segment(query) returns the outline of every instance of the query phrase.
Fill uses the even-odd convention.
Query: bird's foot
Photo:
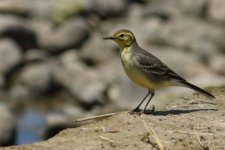
[[[155,111],[155,106],[153,105],[151,105],[151,109],[144,109],[143,112],[145,114],[153,114]]]
[[[131,115],[136,114],[141,115],[139,114],[143,113],[143,110],[139,109],[140,108],[136,108],[129,112]]]
[[[136,108],[129,112],[131,115],[135,114],[139,115],[144,114],[153,114],[155,111],[155,106],[153,105],[151,105],[151,109],[147,109],[141,110],[143,109]]]

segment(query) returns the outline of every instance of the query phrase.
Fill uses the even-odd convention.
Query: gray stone
[[[37,40],[35,35],[33,31],[29,27],[25,25],[25,20],[20,18],[8,15],[0,15],[0,37],[4,37],[13,39],[23,50],[28,50],[26,49],[37,47]]]
[[[6,30],[9,28],[14,27],[21,27],[23,25],[23,21],[25,20],[21,19],[18,19],[20,18],[10,15],[0,15],[0,35]]]
[[[13,88],[12,86],[9,92],[9,97],[11,98],[11,102],[13,106],[17,107],[21,105],[22,104],[24,104],[25,100],[27,100],[32,97],[30,96],[34,93],[31,93],[27,87],[23,85],[19,84],[15,84],[17,85],[13,85]]]
[[[224,47],[224,41],[223,43],[224,35],[223,28],[219,27],[221,26],[216,27],[212,25],[205,22],[200,21],[196,19],[185,17],[187,18],[180,17],[176,17],[178,18],[175,18],[169,22],[164,24],[160,24],[156,27],[154,31],[152,30],[147,33],[149,36],[148,40],[151,44],[164,45],[176,47],[192,51],[194,51],[198,52],[203,51],[206,49],[217,52],[221,50],[221,47]],[[150,36],[152,32],[155,36]],[[146,23],[146,27],[143,28],[147,28],[147,24]]]
[[[119,53],[118,56],[114,57],[113,57],[102,63],[97,66],[95,70],[97,71],[99,76],[101,79],[102,80],[107,83],[112,83],[114,82],[123,75],[124,72],[122,67],[120,58],[119,57]]]
[[[145,5],[145,9],[142,9],[143,13],[143,16],[148,17],[157,17],[162,19],[165,20],[177,15],[180,15],[179,7],[176,6],[176,4],[175,0],[165,1],[167,0],[152,0],[154,1],[150,1],[146,4],[148,5]]]
[[[113,16],[119,16],[123,15],[126,10],[127,4],[127,0],[115,0],[111,1],[105,0],[94,0],[90,1],[92,2],[92,8],[94,11],[95,12],[101,17],[105,18]]]
[[[146,15],[158,16],[159,17],[163,19],[167,19],[171,17],[174,17],[178,15],[188,15],[192,16],[205,17],[206,13],[207,5],[208,5],[207,0],[187,0],[189,1],[183,0],[151,0],[153,1],[149,1],[148,5],[145,6],[148,7],[144,10]]]
[[[57,28],[53,28],[52,24],[51,24],[47,22],[42,22],[38,25],[43,24],[40,26],[36,25],[38,24],[33,24],[33,28],[36,28],[35,31],[37,31],[40,47],[44,49],[48,50],[53,53],[57,53],[70,48],[79,47],[88,36],[90,31],[89,32],[89,27],[86,21],[80,18],[75,18],[66,22]]]
[[[10,14],[21,16],[27,16],[29,12],[28,12],[26,3],[25,2],[29,1],[27,0],[20,0],[18,3],[18,0],[9,0],[11,1],[6,0],[2,0],[1,2],[0,0],[0,5],[1,13],[5,13]]]
[[[80,50],[80,55],[83,60],[86,60],[87,64],[89,62],[93,64],[100,64],[105,62],[103,61],[106,61],[114,57],[115,57],[114,44],[115,43],[110,42],[106,42],[103,40],[101,35],[97,33],[93,33],[90,39],[83,45],[81,52]]]
[[[209,18],[213,20],[214,21],[221,23],[225,23],[225,1],[223,0],[209,0]]]
[[[30,15],[36,19],[43,19],[50,20],[57,24],[63,23],[65,21],[72,16],[75,16],[80,14],[81,13],[87,12],[90,11],[90,0],[51,0],[45,1],[41,0],[29,1],[31,0],[26,0],[25,4],[28,11],[29,11]]]
[[[79,108],[81,107],[78,107],[70,105],[66,104],[68,105],[63,106],[63,108],[62,108],[58,111],[47,114],[46,117],[47,126],[50,126],[46,128],[49,128],[53,126],[64,125],[70,126],[74,125],[74,121],[83,115],[84,111],[83,113],[81,109]]]
[[[30,62],[42,61],[46,61],[49,57],[50,55],[46,50],[38,49],[31,49],[25,53],[24,56],[25,61]]]
[[[52,74],[51,70],[49,65],[45,63],[34,63],[36,64],[31,64],[27,66],[26,66],[22,69],[20,75],[19,73],[15,82],[16,85],[20,85],[24,87],[28,90],[31,96],[35,96],[41,94],[48,91],[52,86],[53,81]]]
[[[1,89],[6,85],[4,77],[1,75],[0,76],[0,89]]]
[[[53,0],[55,3],[52,14],[52,19],[54,23],[58,24],[62,23],[72,16],[77,16],[81,14],[85,14],[92,13],[91,11],[92,5],[92,0],[58,0]]]
[[[12,144],[14,144],[16,135],[15,136],[16,132],[15,133],[16,125],[15,118],[14,116],[10,109],[4,104],[2,103],[0,103],[0,118],[1,122],[0,127],[0,145],[3,146],[8,146]]]
[[[218,72],[217,73],[224,76],[225,74],[225,56],[223,55],[218,55],[220,56],[216,55],[214,55],[210,57],[210,66],[214,72]]]
[[[13,42],[14,41],[7,39],[3,39],[5,40],[0,40],[0,74],[5,74],[7,73],[16,67],[22,60],[22,56],[21,51],[17,44]]]
[[[80,62],[78,57],[74,50],[71,50],[62,55],[59,61],[60,62],[56,62],[53,68],[54,72],[55,80],[65,87],[73,96],[76,99],[85,104],[92,104],[98,101],[98,102],[102,100],[104,91],[106,90],[106,86],[105,82],[104,82],[96,71],[90,68],[89,68]]]
[[[38,0],[33,1],[27,0],[22,0],[24,1],[23,4],[26,8],[29,13],[29,17],[30,16],[36,19],[44,19],[51,20],[53,15],[54,9],[56,6],[58,1],[56,0],[46,0],[48,1]]]
[[[79,118],[83,116],[81,115],[84,115],[84,113],[80,108],[80,107],[75,106],[67,104],[60,109],[60,110],[49,113],[46,116],[46,128],[44,132],[44,135],[45,139],[48,139],[52,137],[56,134],[62,130],[67,128],[76,127],[77,125],[74,121]]]
[[[12,0],[8,1],[6,0],[2,0],[0,3],[1,12],[6,12],[4,13],[11,14],[20,16],[29,17],[47,19],[51,19],[52,15],[53,15],[53,11],[58,1],[56,0],[46,0],[48,1],[38,0],[31,1],[29,0]]]

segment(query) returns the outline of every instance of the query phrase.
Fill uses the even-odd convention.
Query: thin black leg
[[[148,101],[145,106],[144,110],[143,111],[145,112],[147,107],[151,100],[154,96],[155,95],[154,91],[149,92],[151,93],[150,97]],[[153,109],[154,111],[154,107],[153,105]]]
[[[151,93],[151,91],[149,89],[147,94],[142,100],[136,108],[131,111],[134,112],[140,112],[140,109],[139,109],[142,104],[145,100]]]

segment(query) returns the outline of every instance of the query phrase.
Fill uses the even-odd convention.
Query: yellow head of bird
[[[124,47],[128,47],[132,45],[135,40],[134,34],[130,31],[126,29],[121,29],[123,30],[119,30],[113,33],[115,34],[111,35],[113,36],[102,38],[107,40],[109,39],[115,41],[119,46],[123,48]]]

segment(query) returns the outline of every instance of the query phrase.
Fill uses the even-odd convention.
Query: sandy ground
[[[206,98],[201,95],[197,94],[183,98],[179,98],[165,107],[163,110],[156,110],[155,114],[147,115],[131,115],[125,111],[111,117],[99,120],[94,123],[76,128],[66,129],[47,141],[26,145],[8,147],[3,149],[10,150],[21,149],[63,149],[67,150],[71,149],[78,150],[98,150],[103,149],[107,150],[114,149],[144,150],[157,149],[182,150],[186,149],[205,150],[220,150],[225,149],[225,87],[221,88],[211,88],[212,93],[216,96],[216,100],[211,100]]]

